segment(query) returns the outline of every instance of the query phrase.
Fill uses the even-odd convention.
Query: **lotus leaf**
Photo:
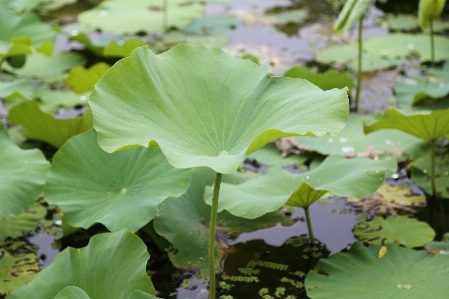
[[[376,213],[384,215],[389,214],[397,215],[405,212],[409,214],[414,214],[416,208],[422,208],[426,206],[426,197],[422,194],[414,194],[410,187],[400,186],[393,186],[387,183],[383,183],[376,192],[363,199],[348,198],[348,202],[366,211],[372,211]]]
[[[55,299],[91,299],[83,290],[77,287],[71,286],[67,286],[69,287],[66,287],[53,298]]]
[[[28,55],[32,53],[32,49],[31,48],[32,44],[32,40],[30,38],[26,37],[14,37],[8,42],[7,42],[0,40],[0,59],[9,58],[11,59],[15,57],[13,56],[19,57],[23,57],[24,55]]]
[[[333,137],[327,136],[323,136],[318,138],[305,136],[295,137],[295,141],[306,148],[317,151],[325,155],[329,155],[333,154],[337,155],[356,156],[366,156],[391,155],[399,157],[397,158],[417,156],[428,150],[420,139],[400,131],[392,129],[385,129],[365,135],[363,131],[363,122],[361,117],[354,116],[350,116],[344,129],[339,133]]]
[[[299,78],[305,79],[319,87],[324,90],[328,90],[334,88],[342,88],[347,87],[350,89],[354,87],[354,81],[349,72],[339,73],[331,69],[322,74],[316,74],[312,72],[305,67],[301,66],[296,66],[286,72],[284,76],[286,77]]]
[[[32,90],[29,81],[24,79],[19,79],[14,81],[6,82],[1,82],[0,80],[0,98],[9,99],[19,98],[26,99],[31,99],[32,97]]]
[[[31,12],[25,12],[21,14],[17,14],[13,11],[7,8],[4,4],[0,2],[0,27],[2,32],[0,36],[0,39],[7,42],[14,37],[26,37],[30,38],[34,44],[39,44],[48,41],[54,42],[56,35],[55,31],[49,26],[41,22],[38,16]]]
[[[415,15],[398,14],[398,15],[388,13],[383,17],[381,18],[376,20],[377,22],[382,24],[386,24],[390,30],[397,31],[409,31],[414,29],[418,27],[419,26],[417,18]]]
[[[41,204],[36,203],[29,208],[23,213],[17,216],[0,216],[0,227],[2,228],[0,231],[0,242],[8,237],[15,238],[25,235],[32,230],[35,229],[39,221],[45,216],[47,212],[45,208],[40,205]]]
[[[426,251],[432,254],[449,255],[449,233],[443,234],[443,238],[441,242],[440,242],[435,241],[427,243],[424,247]]]
[[[335,254],[324,260],[320,260],[317,266],[319,271],[312,270],[308,274],[305,281],[307,295],[313,299],[322,299],[326,298],[339,299],[381,298],[388,299],[402,299],[445,298],[449,290],[449,267],[447,267],[447,256],[430,256],[424,251],[417,251],[391,244],[387,245],[387,252],[382,258],[378,259],[379,246],[363,247],[362,243],[356,242],[348,252]]]
[[[293,9],[285,11],[278,13],[267,13],[260,15],[255,16],[255,20],[261,23],[268,25],[281,25],[289,23],[300,23],[305,21],[309,17],[308,12],[304,9]]]
[[[191,178],[191,170],[175,169],[168,163],[159,149],[153,149],[141,148],[109,154],[100,149],[96,141],[98,134],[92,129],[87,132],[74,137],[62,146],[53,158],[52,168],[48,174],[44,193],[47,202],[57,205],[64,213],[66,220],[71,226],[87,228],[97,222],[104,224],[111,231],[117,231],[125,228],[134,232],[149,222],[157,212],[157,208],[166,198],[181,196],[188,188]],[[89,149],[88,153],[83,149]]]
[[[10,4],[10,7],[17,11],[32,10],[36,9],[40,11],[46,11],[55,10],[61,8],[66,5],[75,3],[77,1],[75,0],[12,0]]]
[[[213,35],[200,35],[186,34],[176,31],[172,31],[163,35],[163,44],[170,46],[174,46],[182,43],[186,43],[192,45],[199,45],[213,47],[220,47],[224,46],[229,43],[230,38],[227,34]]]
[[[307,157],[293,154],[283,157],[279,151],[273,143],[270,143],[265,146],[259,150],[249,155],[247,158],[255,160],[261,164],[272,166],[278,165],[278,166],[301,165],[307,160]]]
[[[78,17],[78,21],[94,29],[121,34],[127,33],[148,32],[159,32],[163,30],[163,2],[159,0],[130,0],[126,1],[116,0],[106,0],[90,10],[82,12]],[[193,19],[202,15],[204,11],[203,5],[194,2],[180,5],[179,1],[167,1],[168,5],[165,9],[168,9],[168,26],[181,28],[191,23]]]
[[[98,299],[127,298],[133,291],[138,290],[149,293],[156,294],[153,285],[145,270],[149,256],[146,246],[137,236],[126,230],[113,233],[106,233],[93,236],[90,240],[88,246],[80,249],[67,248],[57,255],[52,264],[39,273],[32,282],[10,293],[6,299],[31,298],[52,299],[67,286],[80,287],[88,296]]]
[[[94,90],[94,86],[110,67],[108,64],[101,62],[92,66],[87,69],[81,66],[77,66],[71,70],[68,76],[64,81],[70,88],[72,90],[79,94],[90,92]]]
[[[302,174],[295,174],[287,172],[279,168],[269,168],[264,175],[255,179],[250,180],[238,185],[224,183],[221,185],[220,198],[218,205],[218,211],[227,210],[232,214],[241,217],[252,219],[276,210],[287,204],[305,208],[311,205],[326,193],[331,192],[338,196],[353,196],[350,194],[368,195],[374,192],[384,180],[384,171],[397,168],[395,159],[375,161],[365,157],[360,157],[352,159],[346,159],[340,156],[329,156],[317,168]],[[213,190],[206,186],[205,200],[210,204]]]
[[[137,38],[130,38],[123,41],[123,40],[116,42],[117,41],[112,41],[105,47],[103,51],[103,55],[107,57],[111,56],[116,57],[125,57],[130,55],[135,48],[146,45],[147,43]]]
[[[154,220],[154,228],[157,233],[172,243],[173,249],[169,251],[169,258],[176,267],[184,268],[198,267],[203,275],[208,275],[207,261],[205,257],[207,256],[207,244],[209,237],[209,224],[211,207],[205,204],[203,197],[205,187],[214,184],[215,173],[211,169],[203,168],[194,168],[193,171],[192,183],[187,192],[179,198],[168,199],[161,204],[158,209],[158,213]],[[293,222],[284,216],[282,212],[274,212],[253,220],[236,217],[224,211],[217,214],[217,228],[219,232],[243,232],[252,231],[279,223],[279,222],[285,225]],[[255,175],[241,174],[224,175],[221,181],[231,183],[240,183],[247,180]],[[216,256],[225,254],[216,247],[216,248]]]
[[[444,8],[446,1],[447,0],[420,0],[419,5],[418,15],[419,19],[419,24],[422,29],[425,29],[429,27],[433,19],[438,18],[441,14]]]
[[[183,27],[183,31],[189,34],[205,35],[209,35],[226,34],[229,30],[234,28],[241,24],[240,20],[234,18],[229,16],[204,16],[195,19],[192,24],[184,28]]]
[[[11,109],[8,118],[9,121],[14,122],[20,125],[24,136],[29,139],[45,142],[56,148],[60,147],[71,137],[86,131],[92,127],[92,114],[89,109],[84,112],[82,116],[74,118],[64,119],[57,119],[48,113],[41,111],[38,104],[33,101],[27,101],[18,105]]]
[[[79,42],[85,45],[86,48],[94,54],[101,57],[103,54],[104,48],[110,43],[113,38],[109,37],[104,37],[102,36],[98,38],[94,38],[89,35],[85,32],[79,31],[75,28],[89,30],[89,28],[79,28],[79,26],[71,26],[65,29],[65,31],[70,36],[70,40]]]
[[[80,95],[73,92],[69,90],[54,90],[41,87],[33,89],[34,97],[39,104],[40,109],[45,112],[52,113],[57,113],[60,109],[71,108],[78,106],[87,105],[88,94],[87,93]]]
[[[345,3],[338,17],[334,26],[334,30],[337,32],[342,33],[352,28],[355,23],[360,21],[360,19],[364,17],[370,6],[372,1],[370,0],[349,0],[345,2]]]
[[[387,128],[397,129],[419,138],[427,142],[443,136],[449,133],[449,109],[430,111],[425,110],[416,112],[410,112],[404,111],[404,114],[399,110],[390,107],[377,122],[365,125],[364,129],[365,133],[368,133]]]
[[[150,294],[142,292],[143,291],[133,291],[128,298],[129,299],[160,299]]]
[[[103,149],[110,152],[123,148],[142,146],[159,146],[173,166],[183,168],[206,166],[222,173],[233,173],[244,160],[247,154],[254,152],[272,140],[289,135],[323,135],[327,133],[335,134],[344,126],[348,113],[347,89],[324,91],[305,80],[289,78],[269,77],[268,70],[249,61],[229,57],[219,49],[182,45],[156,56],[146,47],[136,49],[131,55],[115,64],[101,79],[89,99],[94,115],[95,127],[98,133],[98,142]]]
[[[0,296],[3,296],[15,289],[16,289],[28,283],[33,280],[35,276],[39,269],[38,260],[35,254],[21,254],[17,256],[13,256],[6,251],[2,249],[0,252]]]
[[[423,246],[427,243],[433,240],[435,236],[435,232],[428,223],[412,218],[408,218],[404,216],[398,217],[392,216],[385,218],[379,216],[369,221],[364,221],[356,225],[353,231],[355,236],[360,240],[367,243],[380,246],[381,245],[392,244],[403,245],[410,248]]]
[[[409,107],[417,104],[429,98],[433,99],[437,99],[445,97],[449,94],[449,81],[437,82],[428,79],[420,76],[412,76],[404,82],[400,82],[396,83],[394,87],[394,91],[398,100],[403,107]]]
[[[15,216],[24,212],[38,198],[42,191],[42,187],[45,182],[45,176],[50,166],[48,162],[40,151],[36,149],[30,150],[23,150],[18,147],[10,140],[2,122],[0,122],[0,212],[0,216]]]

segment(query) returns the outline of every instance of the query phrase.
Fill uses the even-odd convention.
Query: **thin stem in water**
[[[315,242],[315,240],[312,227],[310,215],[309,211],[309,207],[305,207],[304,210],[305,210],[305,214],[307,223],[308,230],[311,243],[314,244]]]
[[[360,96],[361,88],[362,64],[362,58],[363,50],[362,46],[363,38],[362,40],[363,26],[363,20],[364,16],[363,16],[359,18],[358,37],[358,60],[357,81],[357,86],[355,102],[355,106],[354,108],[357,113],[358,109],[359,101]]]
[[[218,202],[222,174],[217,172],[216,175],[213,192],[212,205],[210,221],[210,234],[209,239],[208,258],[209,274],[210,278],[209,283],[209,299],[215,299],[215,250],[216,222],[217,218]]]
[[[430,19],[430,30],[431,48],[431,63],[433,67],[435,64],[435,52],[434,37],[433,20],[434,19]]]

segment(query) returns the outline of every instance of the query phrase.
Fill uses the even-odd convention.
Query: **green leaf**
[[[370,244],[380,246],[380,245],[393,244],[402,245],[410,248],[423,246],[427,243],[433,240],[435,236],[435,232],[428,223],[420,221],[414,218],[408,218],[404,216],[398,217],[391,216],[386,218],[379,216],[369,221],[364,221],[356,225],[353,231],[355,236],[360,240]]]
[[[449,109],[430,111],[424,110],[416,112],[402,112],[393,108],[389,108],[384,113],[381,119],[374,123],[367,125],[365,123],[364,132],[368,133],[387,128],[397,129],[419,138],[427,142],[443,136],[449,133]]]
[[[427,151],[427,148],[420,139],[400,131],[392,129],[385,129],[365,135],[363,131],[363,118],[356,116],[350,116],[344,129],[334,136],[310,137],[305,136],[295,137],[295,141],[306,148],[313,150],[325,155],[343,155],[351,157],[356,156],[367,156],[390,155],[395,156],[399,158],[403,157],[407,158],[416,157]]]
[[[296,66],[286,72],[284,76],[286,77],[299,78],[305,79],[312,83],[316,85],[320,88],[324,90],[328,90],[334,88],[342,88],[347,87],[351,89],[355,86],[354,81],[352,77],[349,72],[339,73],[332,69],[329,70],[324,73],[319,73],[317,74],[312,72],[303,66]]]
[[[338,196],[352,196],[357,194],[361,197],[367,196],[377,190],[384,178],[384,172],[388,169],[395,170],[397,166],[395,159],[375,161],[364,157],[349,159],[339,156],[329,156],[317,168],[302,174],[295,174],[287,172],[279,168],[269,168],[263,176],[237,185],[222,183],[220,189],[220,197],[218,205],[218,211],[226,210],[237,216],[252,219],[276,210],[286,204],[301,207],[308,207],[316,201],[326,193],[330,192]],[[212,192],[212,187],[206,187],[205,198],[207,203],[211,204]]]
[[[410,107],[430,98],[435,99],[443,98],[449,94],[449,81],[439,82],[435,80],[430,80],[424,77],[418,76],[411,76],[404,82],[397,82],[394,87],[394,91],[396,96],[402,107]]]
[[[280,152],[273,143],[269,143],[259,150],[249,155],[247,158],[250,159],[256,160],[258,163],[270,166],[282,166],[297,165],[301,165],[305,163],[308,157],[293,154],[283,157]]]
[[[111,56],[116,57],[124,57],[129,56],[132,52],[132,51],[138,47],[144,46],[148,44],[147,43],[137,38],[130,38],[123,41],[123,40],[116,42],[117,41],[112,41],[105,47],[103,51],[103,55],[107,57]]]
[[[45,112],[51,113],[55,113],[62,109],[68,108],[72,108],[76,106],[82,106],[87,104],[88,94],[84,94],[80,95],[73,92],[69,90],[53,90],[45,88],[40,87],[33,89],[34,97],[39,104],[40,109]]]
[[[0,121],[0,216],[14,216],[22,213],[38,198],[42,191],[42,187],[45,182],[45,176],[50,166],[41,151],[36,149],[30,150],[22,150],[11,141],[2,123]]]
[[[71,137],[86,131],[92,127],[92,114],[89,109],[84,112],[82,116],[74,118],[64,119],[58,119],[47,113],[40,110],[39,106],[36,102],[30,101],[26,101],[12,108],[9,113],[8,118],[9,121],[14,122],[20,125],[24,136],[29,139],[48,143],[54,147],[57,148],[61,147]]]
[[[305,282],[308,297],[312,299],[322,299],[327,298],[338,299],[342,298],[349,299],[371,298],[400,299],[444,298],[449,291],[449,267],[447,267],[447,256],[429,256],[425,251],[415,251],[411,249],[390,244],[386,246],[388,250],[383,258],[378,259],[379,246],[365,247],[360,243],[356,241],[348,252],[335,254],[324,260],[320,260],[317,265],[321,272],[310,271],[307,276]]]
[[[0,250],[0,296],[5,295],[13,290],[18,288],[32,281],[39,269],[37,256],[34,254],[19,254],[15,257],[4,250]]]
[[[188,188],[191,178],[191,170],[175,169],[169,164],[160,150],[143,148],[135,149],[108,154],[98,146],[96,132],[92,129],[87,132],[74,137],[64,144],[53,157],[51,170],[48,174],[44,193],[47,202],[57,205],[64,213],[66,220],[71,226],[87,228],[97,222],[104,224],[111,231],[117,231],[125,228],[134,232],[149,222],[154,217],[161,202],[168,198],[181,196]]]
[[[90,92],[94,90],[94,86],[110,67],[108,64],[101,62],[91,66],[87,69],[82,66],[78,66],[72,69],[67,77],[63,82],[68,85],[70,89],[79,94]]]
[[[207,168],[194,168],[193,173],[192,182],[187,192],[179,198],[168,199],[161,204],[158,209],[159,210],[154,220],[154,228],[157,233],[172,243],[173,249],[168,252],[171,261],[176,267],[185,268],[198,267],[202,275],[208,275],[207,251],[207,247],[209,236],[209,226],[211,207],[206,204],[203,199],[205,186],[213,185],[215,177],[215,172]],[[282,212],[276,212],[265,215],[262,217],[251,220],[236,217],[224,211],[217,214],[217,224],[218,236],[222,232],[247,232],[274,225],[279,222],[285,225],[293,223],[289,219],[284,216]],[[230,175],[224,175],[221,181],[231,183],[240,183],[249,179],[252,175],[235,173]],[[223,256],[224,252],[216,248],[216,255]]]
[[[425,250],[430,253],[433,254],[437,254],[449,256],[449,233],[445,233],[441,242],[434,241],[430,242],[424,246]]]
[[[94,29],[121,34],[129,33],[146,32],[150,33],[163,31],[163,2],[159,0],[129,0],[125,2],[120,0],[106,0],[95,7],[78,15],[78,22]],[[167,2],[168,18],[167,23],[169,27],[174,27],[181,28],[187,25],[195,19],[203,14],[204,10],[203,5],[193,2],[180,5],[179,1],[172,0]]]
[[[133,291],[128,298],[129,299],[160,299],[150,294],[139,291]]]
[[[186,34],[176,31],[171,31],[171,32],[164,34],[162,41],[165,46],[172,47],[184,43],[192,45],[198,45],[212,47],[222,47],[228,44],[230,39],[228,35],[224,34],[216,35],[200,35]]]
[[[446,1],[447,0],[420,0],[418,12],[419,24],[422,29],[425,29],[429,27],[432,20],[439,17],[441,14],[444,8]]]
[[[388,13],[380,19],[376,19],[376,22],[380,24],[386,24],[389,30],[392,31],[410,31],[417,28],[419,26],[418,23],[417,17],[415,15],[401,14],[396,14]]]
[[[235,27],[241,24],[241,21],[235,18],[228,16],[204,16],[202,17],[196,18],[192,24],[184,28],[183,27],[183,31],[189,34],[208,35],[226,34],[230,30]]]
[[[30,99],[32,98],[32,90],[29,81],[24,79],[19,79],[12,81],[8,82],[4,82],[0,81],[0,98],[3,98],[7,100],[8,98],[13,99],[15,98]]]
[[[88,246],[80,249],[67,248],[57,255],[52,264],[39,273],[33,281],[19,289],[12,292],[8,295],[8,299],[38,298],[43,299],[52,299],[67,286],[73,286],[81,288],[89,296],[96,299],[127,298],[133,291],[138,290],[149,293],[156,294],[153,285],[145,270],[149,256],[145,244],[137,236],[125,230],[114,233],[106,233],[93,236],[90,240]]]
[[[101,79],[89,99],[94,115],[94,120],[100,146],[109,152],[124,148],[142,146],[159,146],[173,166],[180,168],[206,166],[222,173],[232,173],[244,161],[245,157],[274,139],[294,135],[321,135],[328,133],[335,134],[344,126],[348,113],[347,89],[324,91],[304,80],[291,78],[269,77],[268,70],[249,61],[229,57],[219,49],[181,45],[156,56],[146,47],[136,49],[131,55],[115,64]]]
[[[80,288],[72,286],[67,286],[69,287],[66,287],[53,298],[55,299],[92,299]]]
[[[371,4],[372,0],[349,0],[345,2],[345,3],[339,15],[333,28],[337,32],[342,33],[352,28],[355,23],[360,21],[360,19],[364,17],[368,10]]]
[[[10,4],[10,5],[14,10],[18,11],[31,10],[48,11],[55,10],[61,8],[66,5],[75,3],[77,1],[75,0],[12,0]]]
[[[36,203],[29,208],[23,213],[19,215],[15,216],[0,216],[0,227],[2,227],[2,230],[0,230],[0,242],[4,240],[8,237],[15,238],[25,235],[32,230],[35,229],[39,221],[45,216],[47,212],[45,208],[40,205],[41,204]]]
[[[300,23],[305,21],[309,16],[308,11],[304,9],[292,9],[284,11],[277,13],[266,13],[262,15],[256,15],[256,21],[260,22],[267,25],[281,25],[289,23]]]

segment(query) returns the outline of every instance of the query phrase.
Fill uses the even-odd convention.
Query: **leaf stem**
[[[430,22],[430,30],[431,48],[431,62],[432,66],[435,66],[435,52],[434,37],[433,20],[431,17]]]
[[[215,255],[215,247],[216,225],[218,205],[218,201],[222,174],[217,172],[214,185],[212,201],[212,205],[210,221],[210,234],[209,239],[208,258],[209,274],[210,278],[209,283],[209,299],[215,299]]]
[[[358,35],[358,60],[357,81],[357,86],[355,102],[355,112],[359,111],[358,110],[359,101],[361,88],[362,65],[362,55],[363,51],[362,46],[363,38],[362,40],[363,26],[363,22],[364,16],[361,16],[359,20]]]
[[[305,214],[307,223],[308,230],[311,243],[314,244],[315,242],[315,240],[312,227],[310,215],[309,211],[309,207],[305,207],[304,210],[305,210]]]

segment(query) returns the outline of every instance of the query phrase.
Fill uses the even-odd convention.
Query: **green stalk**
[[[431,62],[432,66],[435,66],[435,52],[434,37],[433,20],[434,19],[430,19],[430,30],[431,48]]]
[[[163,0],[163,32],[166,32],[168,25],[168,0]]]
[[[315,242],[315,240],[312,228],[311,220],[309,211],[309,207],[304,207],[306,218],[308,230],[311,243],[314,244]]]
[[[210,234],[209,239],[208,258],[209,274],[210,278],[209,285],[209,299],[215,299],[215,289],[216,285],[215,280],[215,250],[214,252],[215,247],[216,225],[218,205],[218,201],[222,174],[217,172],[216,175],[213,192],[212,205],[210,223]]]
[[[435,140],[433,140],[428,143],[428,146],[430,150],[431,157],[430,162],[431,162],[430,169],[430,174],[431,190],[429,206],[429,223],[431,224],[433,223],[434,213],[436,202],[436,183],[435,181],[436,173],[435,156],[436,144]]]
[[[358,34],[358,61],[357,82],[357,86],[355,102],[355,112],[359,111],[358,110],[359,101],[361,88],[362,65],[362,51],[363,53],[362,46],[362,40],[363,24],[363,20],[364,16],[362,16],[359,21]]]

